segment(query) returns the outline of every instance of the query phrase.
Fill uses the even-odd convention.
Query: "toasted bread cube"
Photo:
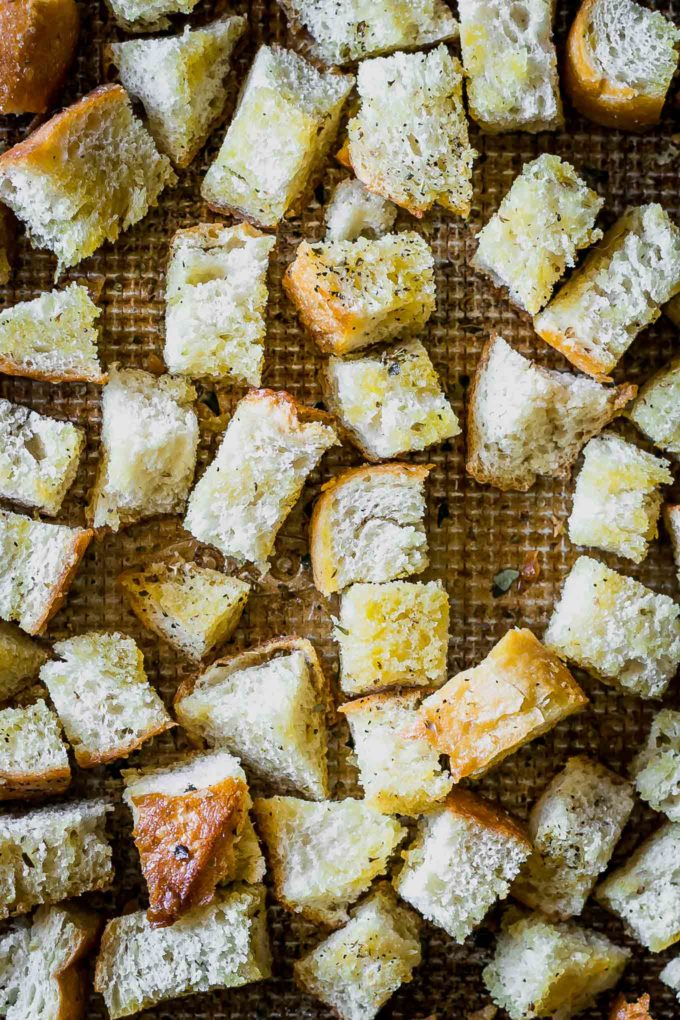
[[[363,694],[393,686],[439,686],[445,681],[448,644],[449,610],[448,595],[440,580],[426,583],[396,581],[383,584],[354,584],[342,595],[339,621],[335,623],[334,636],[340,646],[340,687],[348,695]]]
[[[553,923],[539,913],[524,915],[511,909],[505,915],[492,962],[484,969],[482,976],[494,1002],[506,1010],[511,1020],[527,1020],[534,1017],[552,1017],[566,1020],[592,1004],[597,996],[615,986],[621,977],[630,956],[629,951],[616,946],[605,936],[569,922]]]
[[[326,234],[326,241],[352,241],[361,236],[376,238],[383,236],[392,230],[397,214],[397,208],[389,201],[368,191],[358,179],[342,180],[336,187],[325,212]]]
[[[623,993],[619,993],[613,1001],[609,1016],[609,1020],[654,1020],[649,1011],[650,1003],[650,996],[647,994],[642,995],[634,1002],[628,1003]]]
[[[369,887],[373,879],[386,871],[390,857],[408,831],[395,819],[385,815],[360,800],[311,802],[289,797],[256,799],[254,807],[258,827],[266,845],[276,897],[286,909],[315,921],[336,927],[348,921],[347,908]]]
[[[0,622],[0,703],[7,701],[28,685],[31,680],[37,676],[40,666],[45,662],[47,655],[45,651],[17,628],[4,622]]]
[[[564,121],[559,90],[556,53],[552,37],[554,5],[550,0],[525,0],[511,5],[503,0],[459,0],[461,50],[467,83],[467,95],[470,114],[486,132],[520,131],[534,132],[559,129]]]
[[[298,247],[295,260],[288,268],[283,281],[284,287],[297,309],[303,323],[324,352],[340,355],[387,339],[413,335],[425,325],[435,308],[434,259],[430,247],[418,233],[408,231],[384,236],[375,240],[360,238],[352,242],[325,242],[311,245],[304,241]]]
[[[325,368],[324,391],[327,407],[338,419],[360,451],[370,460],[382,460],[425,449],[461,433],[459,422],[444,393],[438,376],[425,347],[419,340],[412,340],[346,358],[330,357]]]
[[[0,618],[9,622],[17,622],[22,629],[33,635],[42,633],[48,622],[64,602],[81,560],[93,536],[93,531],[37,521],[8,511],[0,511]]]
[[[146,741],[175,725],[158,695],[149,683],[144,669],[143,656],[133,639],[119,633],[91,632],[54,643],[53,650],[60,659],[47,662],[40,671],[40,678],[48,690],[80,767],[89,768],[127,756]]]
[[[454,676],[440,689],[425,700],[421,706],[422,732],[439,752],[450,756],[450,770],[456,783],[465,777],[482,775],[522,746],[547,732],[568,716],[582,709],[587,703],[587,698],[560,660],[526,629],[511,629],[492,649],[481,663]]]
[[[401,985],[411,980],[413,969],[421,963],[421,952],[418,919],[410,910],[399,903],[387,883],[381,883],[352,912],[352,917],[344,928],[333,933],[293,965],[295,980],[302,989],[322,1002],[341,1020],[374,1020],[381,1008]]]
[[[508,289],[512,301],[531,314],[536,314],[550,299],[554,286],[568,267],[574,267],[577,251],[589,246],[602,238],[602,231],[593,226],[604,201],[578,175],[573,166],[558,156],[545,153],[524,165],[522,173],[516,178],[497,211],[478,235],[478,248],[472,264],[499,285]],[[541,0],[541,6],[548,6],[547,0]]]
[[[381,693],[354,700],[343,705],[337,710],[346,717],[350,728],[359,775],[366,803],[385,813],[415,815],[427,810],[445,797],[452,788],[452,777],[442,768],[438,753],[424,737],[411,736],[411,732],[418,721],[417,709],[423,697],[423,691],[405,690],[397,693]]]
[[[253,390],[240,401],[230,421],[217,453],[190,495],[184,527],[200,540],[214,546],[224,555],[232,557],[239,562],[252,561],[262,573],[266,573],[279,529],[299,498],[306,480],[325,452],[339,442],[329,416],[300,404],[285,391]]]
[[[164,29],[170,26],[170,22],[166,15],[178,13],[189,14],[200,0],[105,0],[110,8],[118,25],[125,30],[132,32],[146,32]]]
[[[606,868],[634,805],[631,784],[595,761],[578,756],[569,758],[564,769],[556,775],[533,807],[528,821],[529,835],[535,849],[512,886],[512,895],[528,906],[563,920],[581,913],[598,877]]]
[[[64,289],[41,294],[38,298],[20,303],[0,311],[0,371],[5,374],[55,382],[86,381],[101,384],[106,381],[99,360],[97,347],[98,335],[96,321],[101,313],[84,286],[72,283]]]
[[[508,896],[511,883],[531,852],[531,845],[525,831],[505,811],[464,789],[454,789],[444,803],[420,818],[416,839],[402,854],[404,864],[394,883],[397,892],[426,918],[443,929],[458,943],[462,943],[481,921],[495,902]]]
[[[669,460],[649,454],[611,432],[590,440],[584,449],[584,461],[576,482],[572,510],[568,524],[569,538],[575,544],[595,547],[626,557],[639,564],[647,555],[650,543],[658,534],[658,522],[662,501],[660,486],[673,483]]]
[[[436,204],[465,217],[470,213],[472,197],[472,168],[475,152],[469,145],[467,120],[463,103],[463,76],[461,63],[442,45],[427,53],[400,53],[361,62],[356,80],[361,105],[348,125],[347,158],[356,175],[369,190],[388,199],[420,218]]]
[[[655,810],[665,813],[672,822],[680,822],[680,712],[669,709],[661,709],[653,719],[646,745],[638,754],[632,763],[631,770],[639,796]]]
[[[109,51],[125,89],[143,103],[148,121],[148,128],[160,151],[170,157],[176,167],[185,168],[190,164],[206,142],[212,130],[221,120],[227,97],[227,77],[231,69],[231,58],[237,43],[246,30],[247,22],[244,17],[221,17],[201,28],[193,30],[187,25],[180,36],[143,40],[131,40],[111,44]]]
[[[0,709],[0,800],[10,800],[61,794],[70,785],[71,775],[66,745],[64,744],[58,717],[47,705],[44,700],[40,699],[33,704],[21,707]]]
[[[680,825],[668,822],[642,843],[627,862],[608,876],[596,889],[595,897],[601,905],[622,919],[639,942],[653,952],[660,952],[680,940]]]
[[[680,505],[669,505],[665,507],[664,515],[664,519],[669,536],[671,540],[675,563],[678,570],[678,579],[680,582]]]
[[[264,360],[265,310],[268,299],[266,278],[269,259],[276,240],[245,224],[229,227],[218,224],[201,224],[195,227],[177,231],[172,239],[166,289],[166,333],[164,357],[169,371],[176,374],[220,380],[240,380],[255,386],[260,384]]]
[[[231,658],[217,660],[203,673],[180,684],[175,699],[175,710],[180,723],[192,737],[213,747],[226,748],[241,759],[246,767],[284,792],[295,792],[316,799],[329,797],[327,757],[328,743],[326,717],[330,704],[330,690],[313,645],[308,640],[297,638],[280,638]]]
[[[143,910],[117,918],[108,923],[104,932],[95,971],[95,990],[102,994],[112,1020],[137,1013],[167,1000],[217,989],[237,988],[249,983],[268,978],[271,974],[271,957],[266,923],[265,890],[261,886],[228,889],[219,893],[213,903],[194,910],[169,927],[153,929]]]
[[[104,800],[83,800],[54,806],[37,808],[19,815],[0,815],[0,917],[26,913],[39,904],[54,903],[91,891],[109,888],[113,879],[112,853],[105,831],[107,805]]]
[[[622,411],[636,394],[636,387],[628,384],[608,388],[582,376],[547,369],[532,362],[510,347],[502,337],[493,336],[484,347],[468,397],[467,470],[478,482],[491,484],[502,490],[528,491],[539,476],[567,477],[584,444]]]
[[[545,308],[533,319],[536,332],[581,370],[604,381],[641,330],[659,317],[660,307],[680,291],[680,230],[659,204],[650,204],[629,209],[612,227],[603,239]]]
[[[58,272],[74,265],[93,253],[106,241],[115,241],[119,235],[144,217],[165,187],[176,182],[169,160],[158,152],[152,139],[140,121],[135,118],[128,95],[120,85],[105,85],[98,88],[55,116],[26,139],[0,156],[0,197],[25,224],[35,247],[51,249],[58,258]]]
[[[667,596],[655,593],[634,579],[620,574],[592,558],[581,556],[575,563],[564,584],[560,601],[555,608],[544,637],[545,644],[563,658],[588,671],[602,681],[644,698],[661,697],[680,664],[680,606]]]
[[[679,1004],[680,1002],[680,957],[676,957],[667,964],[659,974],[659,979],[676,993]]]
[[[258,51],[242,89],[236,110],[221,147],[203,182],[200,194],[214,211],[224,213],[233,212],[266,228],[275,228],[284,217],[297,214],[304,209],[311,189],[336,136],[343,106],[354,84],[354,76],[321,72],[291,50],[263,44]]]
[[[680,455],[680,357],[677,357],[657,372],[640,388],[637,398],[626,414],[642,432],[657,446],[671,454]]]

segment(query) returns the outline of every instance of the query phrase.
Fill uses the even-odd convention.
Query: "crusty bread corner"
[[[22,0],[22,3],[7,3],[0,5],[0,109],[0,114],[44,113],[51,105],[64,82],[75,52],[79,31],[79,13],[75,0]]]
[[[455,786],[439,808],[452,814],[477,823],[482,826],[509,840],[522,844],[528,851],[532,845],[526,827],[501,807],[493,802],[474,793],[470,790],[462,787]]]
[[[45,701],[40,698],[28,706],[0,709],[0,744],[2,748],[0,759],[0,801],[46,797],[63,793],[70,785],[71,773],[67,752],[56,713],[48,707]]]

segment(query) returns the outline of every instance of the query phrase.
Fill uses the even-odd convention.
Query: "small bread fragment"
[[[334,636],[339,645],[340,663],[340,687],[348,695],[364,694],[392,686],[415,686],[438,687],[445,681],[448,644],[449,600],[441,581],[421,582],[394,581],[383,584],[354,584],[342,594],[339,620],[335,623]]]
[[[296,307],[302,322],[324,352],[339,355],[382,341],[416,334],[427,322],[435,308],[434,262],[432,252],[426,241],[414,230],[386,235],[377,239],[359,238],[352,242],[326,242],[310,244],[304,241],[298,246],[295,260],[289,265],[283,280],[284,289]]]
[[[672,822],[680,822],[680,712],[672,709],[663,709],[654,716],[645,747],[638,754],[631,765],[631,773],[638,795],[655,810],[665,813]]]
[[[212,209],[219,213],[235,213],[264,228],[276,228],[284,217],[298,214],[304,209],[311,189],[336,136],[343,107],[354,84],[354,76],[321,72],[294,52],[276,45],[259,48],[243,86],[235,113],[218,154],[204,178],[200,194]]]
[[[106,241],[115,241],[119,235],[144,217],[165,187],[177,182],[169,160],[158,152],[152,139],[140,121],[135,118],[128,95],[120,85],[103,85],[56,115],[22,142],[0,155],[0,197],[26,226],[33,246],[50,249],[58,257],[58,273],[94,253]]]
[[[659,979],[676,993],[679,1004],[680,1002],[680,957],[676,957],[667,964],[659,974]]]
[[[336,927],[348,921],[347,908],[369,887],[373,878],[385,872],[391,855],[408,832],[396,819],[385,815],[360,800],[311,802],[289,797],[256,799],[254,806],[257,824],[266,844],[276,897],[286,909],[316,922]]]
[[[48,690],[80,767],[89,768],[127,756],[146,741],[175,725],[158,695],[148,681],[144,668],[142,653],[132,638],[119,633],[91,632],[54,643],[53,651],[60,659],[47,662],[40,671],[40,678]]]
[[[130,32],[147,32],[165,29],[170,26],[170,21],[166,15],[178,13],[187,14],[191,13],[199,0],[105,0],[120,27]]]
[[[550,0],[524,0],[510,5],[504,0],[459,0],[461,50],[467,85],[467,97],[470,114],[486,132],[525,131],[532,133],[560,128],[564,121],[559,88],[556,54],[552,36],[554,5]]]
[[[348,179],[340,182],[334,190],[330,201],[325,211],[326,241],[352,241],[361,236],[376,238],[383,236],[392,230],[397,214],[397,209],[394,204],[378,195],[372,193],[357,179]]]
[[[656,372],[640,389],[637,398],[627,412],[627,417],[657,446],[671,454],[680,455],[680,356]]]
[[[564,83],[574,107],[593,121],[604,126],[633,130],[640,130],[658,123],[667,93],[677,66],[680,47],[680,32],[672,22],[661,14],[631,0],[583,0],[568,35],[564,73]]]
[[[0,8],[0,114],[44,113],[52,104],[64,82],[75,52],[79,31],[79,12],[75,0],[23,0],[22,3],[3,4]]]
[[[66,745],[63,740],[58,717],[41,698],[33,704],[15,708],[10,707],[0,710],[0,800],[10,800],[57,795],[64,792],[70,784],[71,774]]]
[[[401,985],[411,980],[413,970],[422,961],[417,915],[398,902],[387,882],[381,882],[351,913],[351,918],[345,927],[333,933],[293,965],[295,980],[303,990],[321,1001],[341,1020],[374,1020],[381,1008]]]
[[[544,309],[534,319],[534,327],[540,336],[582,371],[602,381],[608,381],[610,373],[641,330],[658,319],[664,304],[680,291],[680,230],[659,204],[648,204],[628,209],[607,232],[602,240]]]
[[[544,637],[547,647],[604,682],[644,698],[662,697],[680,663],[680,607],[668,596],[656,593],[632,578],[622,575],[593,558],[581,556],[576,561],[564,584],[561,597],[554,610]]]
[[[536,314],[550,299],[554,286],[568,267],[574,267],[577,252],[600,240],[604,234],[593,225],[605,201],[580,178],[573,166],[556,155],[545,153],[525,165],[503,199],[499,208],[478,235],[478,247],[472,264],[492,279],[495,283],[508,289],[512,301],[530,314]]]
[[[172,238],[167,275],[164,359],[170,373],[217,380],[240,380],[257,387],[260,383],[264,361],[265,311],[268,299],[266,280],[269,261],[275,240],[247,224],[226,227],[212,222],[177,231]]]
[[[512,886],[512,895],[531,908],[562,920],[581,913],[599,875],[606,869],[634,805],[631,784],[597,762],[581,756],[569,758],[564,769],[555,776],[533,807],[528,820],[529,836],[534,849]]]
[[[421,450],[459,435],[461,430],[458,420],[444,392],[439,378],[425,347],[419,340],[414,339],[345,358],[329,357],[324,370],[324,394],[326,406],[338,419],[352,441],[369,460],[384,460]]]
[[[619,993],[613,1001],[609,1016],[609,1020],[654,1020],[649,1011],[650,1005],[650,997],[647,993],[643,995],[635,1002],[628,1003],[623,993]]]
[[[0,621],[0,703],[6,702],[29,684],[37,675],[40,667],[46,660],[47,654],[44,650],[16,627]]]
[[[455,788],[445,801],[420,819],[416,839],[402,854],[404,865],[394,881],[394,886],[401,897],[433,923],[444,929],[456,942],[463,943],[497,900],[508,898],[511,883],[531,852],[531,844],[521,825],[500,808],[465,789]]]
[[[522,746],[547,732],[568,716],[582,709],[587,703],[587,698],[560,660],[527,629],[511,629],[492,649],[481,663],[452,677],[446,684],[424,701],[421,707],[422,732],[440,753],[449,755],[450,770],[456,784],[464,777],[482,775]]]
[[[678,579],[680,582],[680,505],[667,505],[664,510],[664,520],[671,542],[675,562],[678,572]]]

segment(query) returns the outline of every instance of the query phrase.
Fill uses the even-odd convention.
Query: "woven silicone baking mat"
[[[546,151],[566,157],[607,200],[601,218],[607,226],[629,205],[658,199],[680,221],[680,107],[670,99],[661,126],[641,137],[598,128],[567,108],[567,129],[558,134],[484,136],[472,126],[475,161],[473,210],[468,221],[436,212],[415,225],[434,247],[438,308],[422,334],[456,412],[463,418],[466,388],[485,340],[493,330],[545,366],[567,365],[533,334],[530,320],[469,267],[477,234],[525,162]],[[506,494],[477,484],[465,474],[462,436],[412,459],[435,464],[430,480],[427,523],[432,565],[427,576],[443,579],[451,599],[449,671],[476,664],[510,626],[528,626],[541,636],[565,575],[577,554],[562,532],[570,508],[571,482],[540,480],[528,494]],[[218,129],[203,153],[142,223],[77,267],[62,280],[87,278],[101,296],[104,362],[158,369],[163,345],[164,271],[169,241],[175,229],[215,219],[199,198],[200,181],[224,134]],[[578,675],[591,700],[590,707],[514,755],[476,786],[521,816],[570,754],[584,751],[624,774],[658,707]],[[138,624],[116,588],[116,575],[151,552],[182,541],[190,555],[196,547],[174,518],[135,526],[91,544],[65,606],[50,625],[49,639],[93,629],[119,629],[133,635],[144,651],[149,676],[169,702],[190,665]],[[314,590],[306,551],[310,508],[323,480],[360,460],[354,450],[344,447],[327,455],[280,534],[270,576],[255,587],[231,647],[238,649],[290,632],[313,638],[334,682],[338,670],[328,614],[335,608]],[[488,1002],[480,974],[491,953],[500,910],[460,947],[437,928],[423,924],[423,964],[384,1009],[385,1018],[459,1020]],[[174,1001],[144,1013],[145,1018],[328,1018],[328,1011],[295,989],[291,963],[320,936],[313,927],[286,915],[270,898],[268,916],[274,959],[273,979],[237,990]],[[288,390],[310,405],[320,400],[318,349],[302,332],[281,287],[282,274],[300,240],[323,236],[322,207],[342,172],[330,164],[304,216],[282,226],[271,269],[264,385]],[[98,387],[78,384],[57,385],[0,377],[0,395],[87,427],[88,441],[80,471],[59,519],[80,524],[97,463],[100,415]],[[126,810],[121,807],[118,766],[78,772],[70,794],[107,794],[117,804],[112,817],[116,866],[116,888],[97,901],[109,917],[146,901]],[[655,1020],[678,1017],[678,1004],[656,976],[673,951],[651,955],[627,937],[621,925],[598,907],[589,905],[582,919],[634,951],[621,987],[632,994],[650,991]],[[120,36],[101,1],[83,0],[78,60],[62,101],[71,102],[102,81],[101,45]],[[636,341],[616,373],[617,380],[643,381],[678,348],[677,332],[664,316]],[[55,262],[21,238],[13,281],[0,293],[4,306],[34,297],[53,286]],[[275,0],[254,0],[236,7],[250,16],[250,38],[237,66],[239,82],[256,47],[265,40],[293,44]],[[663,534],[639,569],[613,557],[601,557],[659,591],[678,596],[669,542]],[[335,726],[331,760],[335,797],[358,792],[342,723]],[[503,568],[519,569],[537,553],[541,577],[531,585],[494,598],[493,577]],[[639,838],[661,822],[639,803],[614,859],[625,858]],[[201,405],[205,420],[200,465],[207,463],[219,432],[212,391],[202,390]],[[129,761],[138,764],[161,760],[183,745],[179,730],[154,742]],[[31,118],[1,118],[2,142],[8,146],[26,135]],[[577,5],[559,0],[557,18],[558,46]],[[246,389],[233,385],[217,393],[223,411],[230,411]],[[197,23],[223,11],[222,5],[203,0],[192,19]],[[93,994],[86,1015],[93,1020],[107,1017],[102,1000]],[[657,4],[679,22],[680,0]],[[606,998],[583,1017],[606,1016]],[[677,681],[665,702],[680,707]],[[216,562],[210,550],[197,551],[202,563]],[[404,212],[397,227],[415,227]]]

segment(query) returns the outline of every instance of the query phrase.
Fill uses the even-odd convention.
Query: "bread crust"
[[[39,798],[61,794],[66,791],[71,781],[71,772],[68,764],[64,767],[59,767],[39,772],[24,772],[0,770],[0,801],[4,801]]]
[[[92,529],[77,529],[72,539],[71,556],[71,562],[65,567],[57,581],[51,598],[47,605],[43,614],[32,629],[26,631],[32,635],[42,635],[49,621],[59,610],[66,600],[68,592],[82,559],[94,535]]]
[[[68,371],[61,373],[43,372],[39,370],[32,369],[4,357],[0,356],[0,373],[7,375],[38,380],[52,383],[71,382],[87,382],[103,386],[108,380],[108,375],[104,373],[97,375],[88,375],[75,371]]]
[[[21,0],[0,5],[0,114],[42,113],[46,111],[64,82],[75,52],[79,31],[79,14],[75,0]]]
[[[67,904],[64,908],[71,916],[73,922],[79,928],[79,939],[71,955],[53,976],[57,989],[58,1002],[55,1020],[85,1020],[87,1003],[89,999],[89,977],[84,962],[85,957],[95,948],[102,925],[100,917],[96,914],[73,904]]]
[[[477,823],[493,831],[503,838],[518,841],[524,844],[529,852],[533,847],[526,828],[500,806],[461,787],[454,787],[445,800],[435,806],[439,810],[445,810],[452,814]]]
[[[341,301],[320,281],[312,246],[303,240],[298,247],[294,261],[288,266],[282,281],[284,290],[296,308],[301,322],[318,345],[322,352],[341,355],[355,349],[353,333],[359,320],[358,315],[346,309]]]

